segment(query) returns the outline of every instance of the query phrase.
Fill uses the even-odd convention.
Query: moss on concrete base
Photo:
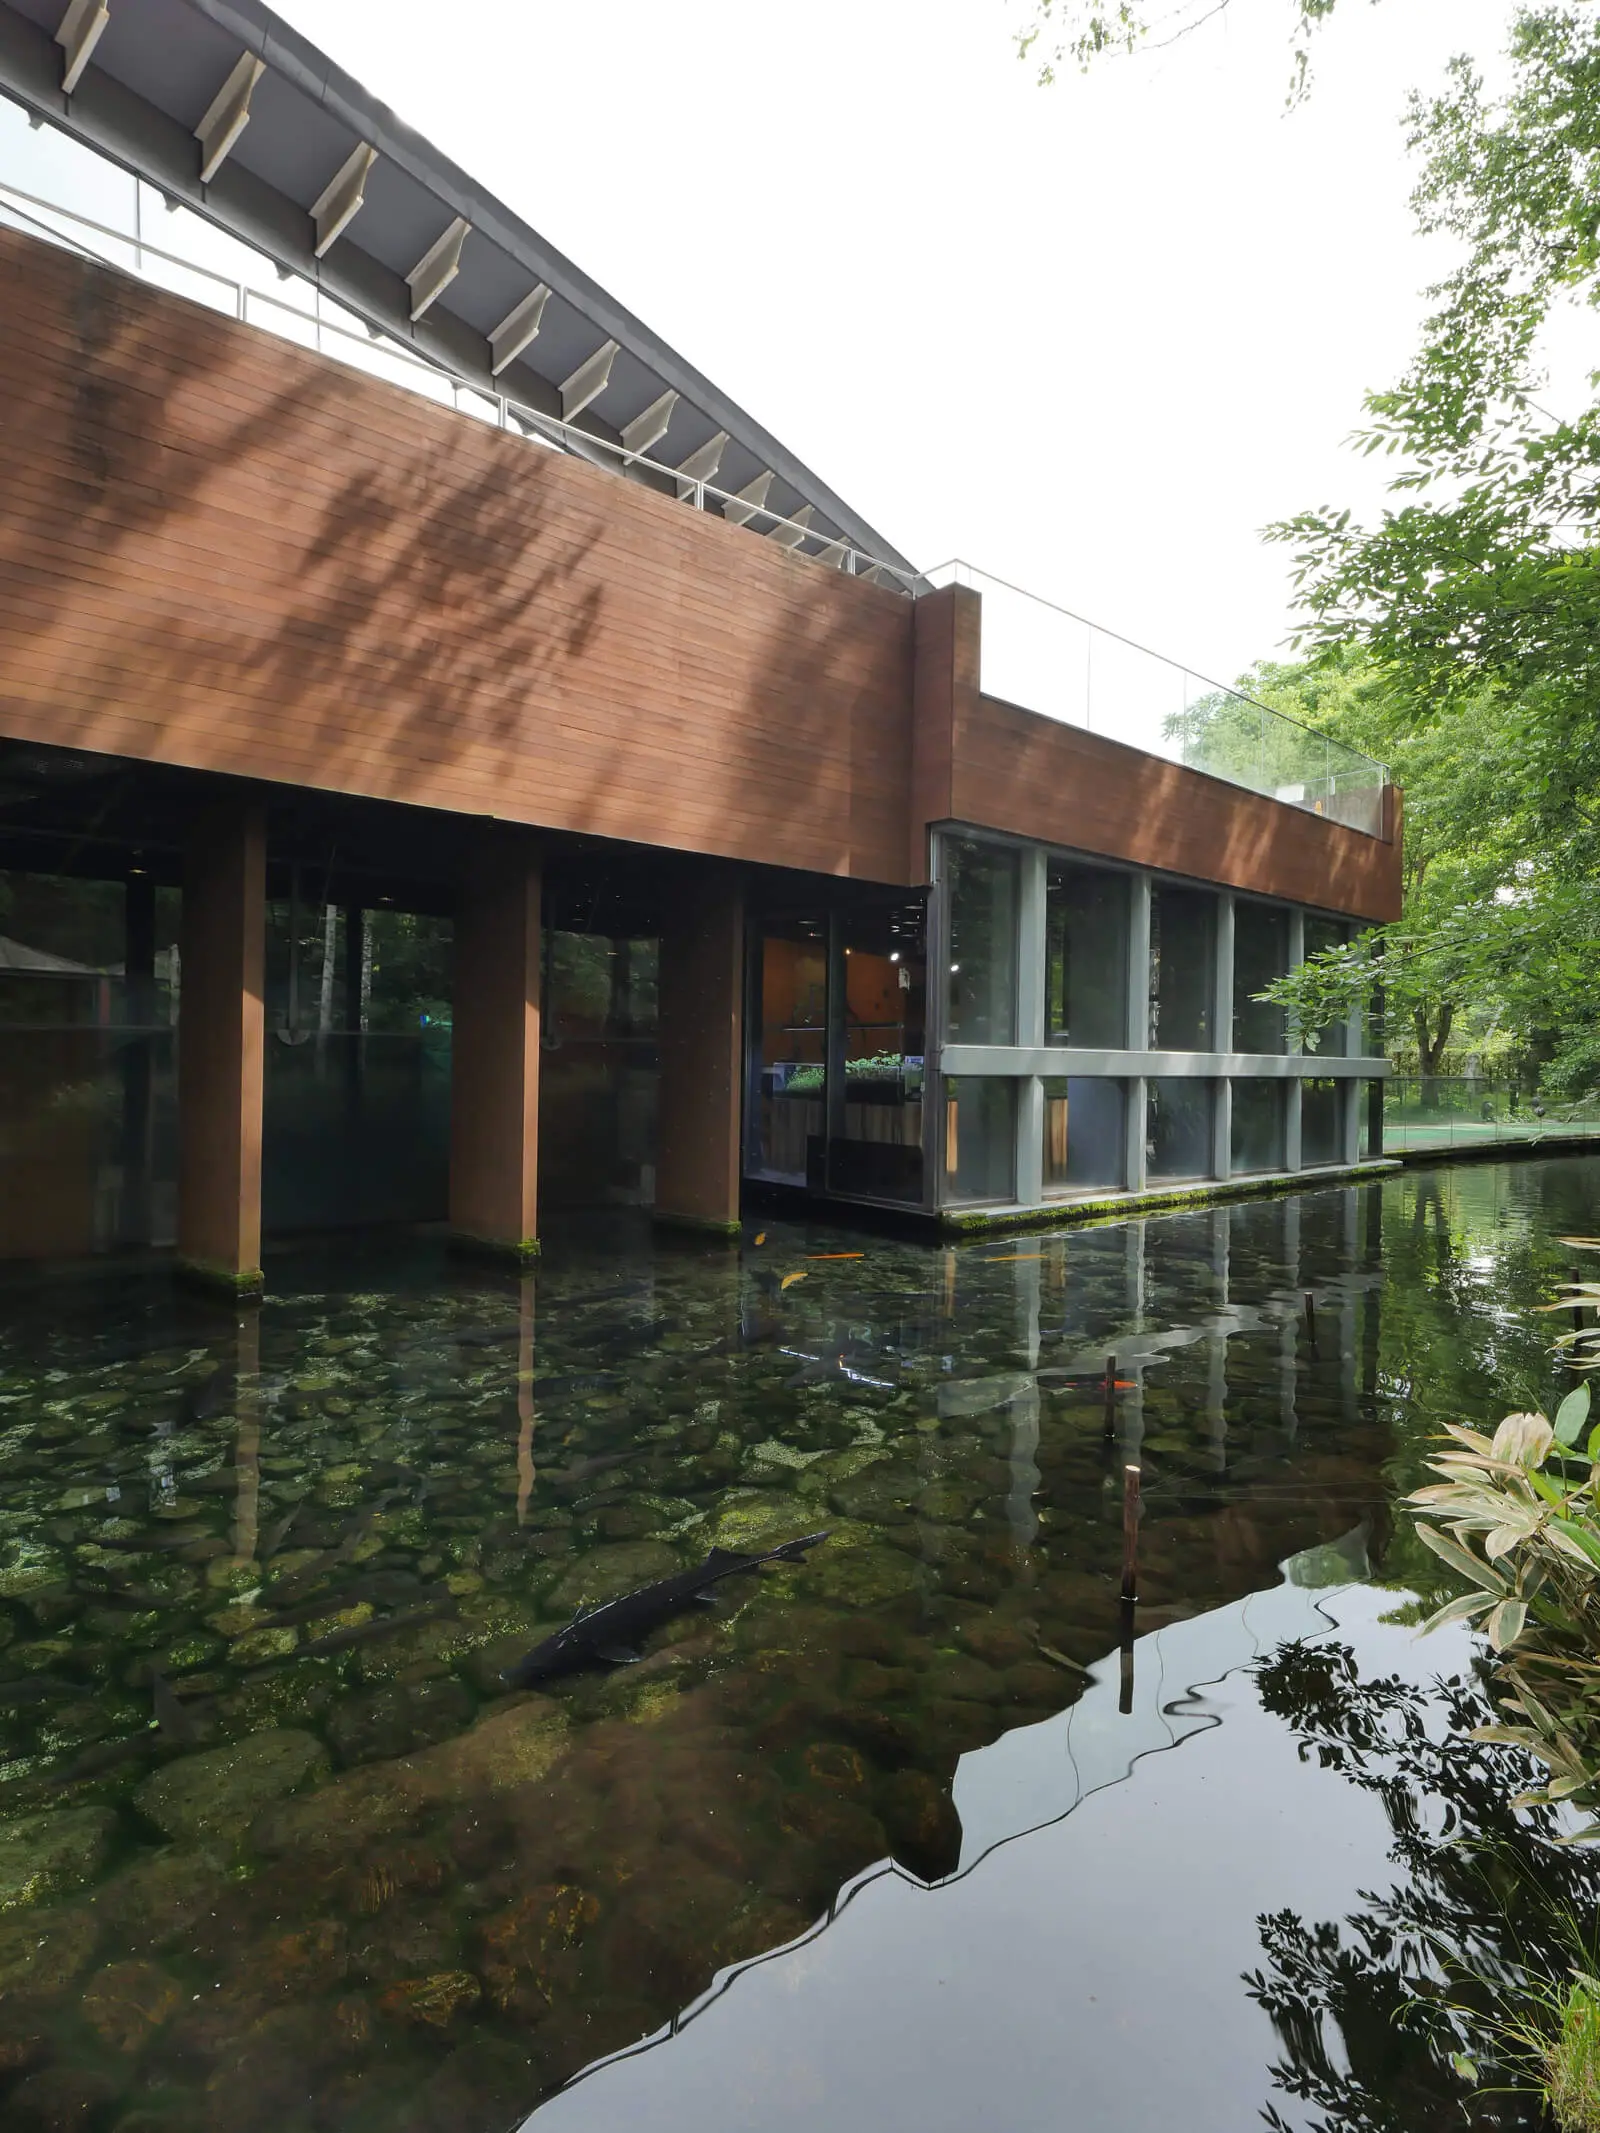
[[[1395,1172],[1403,1166],[1396,1160],[1384,1159],[1301,1172],[1259,1175],[1238,1179],[1203,1181],[1176,1187],[1117,1193],[1022,1208],[943,1209],[937,1217],[938,1228],[948,1236],[971,1236],[995,1232],[1113,1222],[1153,1213],[1168,1212],[1255,1197],[1278,1196],[1292,1191],[1317,1189],[1334,1184],[1366,1181]]]
[[[701,1236],[735,1240],[741,1236],[743,1225],[739,1218],[726,1219],[655,1210],[651,1218],[656,1226],[682,1231]]]
[[[264,1274],[260,1268],[237,1271],[208,1262],[179,1255],[174,1262],[175,1277],[186,1286],[203,1290],[214,1295],[221,1294],[242,1302],[259,1301],[264,1291]]]
[[[448,1234],[449,1249],[465,1254],[519,1267],[529,1266],[541,1256],[541,1243],[536,1237],[515,1241],[482,1237],[471,1232],[452,1230]]]

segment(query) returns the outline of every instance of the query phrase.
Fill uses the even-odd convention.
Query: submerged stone
[[[148,1820],[170,1837],[238,1839],[268,1804],[326,1775],[329,1758],[320,1741],[307,1732],[286,1728],[259,1733],[238,1742],[177,1760],[143,1781],[134,1795],[135,1803]]]
[[[581,1605],[593,1605],[619,1596],[638,1586],[673,1575],[682,1567],[676,1551],[661,1541],[643,1540],[599,1548],[569,1569],[546,1595],[546,1612],[569,1613]]]
[[[31,1905],[90,1880],[105,1858],[116,1821],[110,1809],[87,1806],[40,1812],[0,1822],[0,1912]]]

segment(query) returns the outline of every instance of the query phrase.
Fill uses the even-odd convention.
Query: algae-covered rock
[[[912,1558],[896,1550],[883,1547],[851,1547],[832,1554],[826,1546],[817,1552],[814,1575],[816,1587],[824,1596],[850,1606],[871,1606],[916,1589],[919,1581],[918,1565]]]
[[[25,1990],[33,1994],[59,1990],[81,1972],[93,1958],[100,1936],[102,1921],[87,1902],[80,1907],[28,1907],[0,1915],[0,1996]]]
[[[310,1733],[286,1728],[261,1732],[229,1745],[182,1758],[153,1774],[138,1787],[133,1799],[142,1813],[168,1836],[192,1839],[211,1838],[238,1839],[267,1805],[326,1775],[329,1765],[323,1745]]]
[[[580,1605],[592,1605],[621,1595],[640,1585],[672,1575],[682,1566],[675,1551],[661,1541],[640,1540],[597,1549],[572,1566],[545,1597],[546,1613],[569,1613]]]
[[[706,1546],[754,1553],[802,1535],[815,1528],[815,1507],[788,1493],[763,1491],[734,1498],[722,1508],[703,1536]]]
[[[954,1381],[940,1386],[937,1395],[937,1412],[941,1420],[973,1418],[993,1411],[1034,1390],[1036,1381],[1030,1373],[1008,1373],[1003,1375]]]
[[[121,2054],[136,2054],[175,2013],[183,2000],[178,1986],[170,1975],[151,1962],[134,1960],[111,1963],[88,1981],[79,2004],[82,2015],[104,2044]]]
[[[0,1912],[37,1903],[91,1879],[106,1855],[116,1819],[110,1809],[87,1806],[38,1812],[0,1822]]]
[[[483,1995],[478,1979],[469,1972],[451,1971],[417,1979],[408,1979],[391,1987],[380,1996],[379,2005],[387,2014],[409,2023],[419,2023],[442,2030],[471,2010]]]

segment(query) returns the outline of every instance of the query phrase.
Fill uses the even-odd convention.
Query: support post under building
[[[537,847],[516,833],[493,831],[485,835],[470,859],[457,903],[455,922],[449,1223],[459,1242],[522,1261],[537,1256],[538,1108],[540,1044],[540,944],[541,868]]]
[[[740,1218],[744,900],[741,880],[733,870],[709,866],[704,874],[675,894],[662,925],[659,973],[659,1115],[655,1213],[659,1220],[728,1235],[738,1234]]]
[[[248,1295],[260,1291],[261,1179],[264,1032],[265,830],[262,807],[252,799],[227,798],[206,809],[191,829],[185,857],[180,944],[180,1007],[178,1031],[180,1144],[177,1248],[180,1268],[193,1277]]]

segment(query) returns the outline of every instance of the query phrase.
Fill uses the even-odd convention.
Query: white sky
[[[738,0],[611,0],[606,7],[486,0],[452,14],[433,0],[276,0],[283,14],[712,377],[922,567],[958,554],[1224,680],[1280,645],[1291,620],[1287,552],[1258,539],[1269,520],[1324,501],[1371,507],[1384,471],[1345,448],[1365,387],[1392,383],[1412,349],[1423,287],[1449,263],[1413,235],[1400,115],[1409,86],[1436,84],[1450,52],[1498,53],[1510,0],[1348,0],[1318,39],[1311,101],[1287,114],[1289,0],[1234,0],[1224,17],[1174,48],[1040,89],[1014,52],[1017,0],[817,0],[777,10]]]

